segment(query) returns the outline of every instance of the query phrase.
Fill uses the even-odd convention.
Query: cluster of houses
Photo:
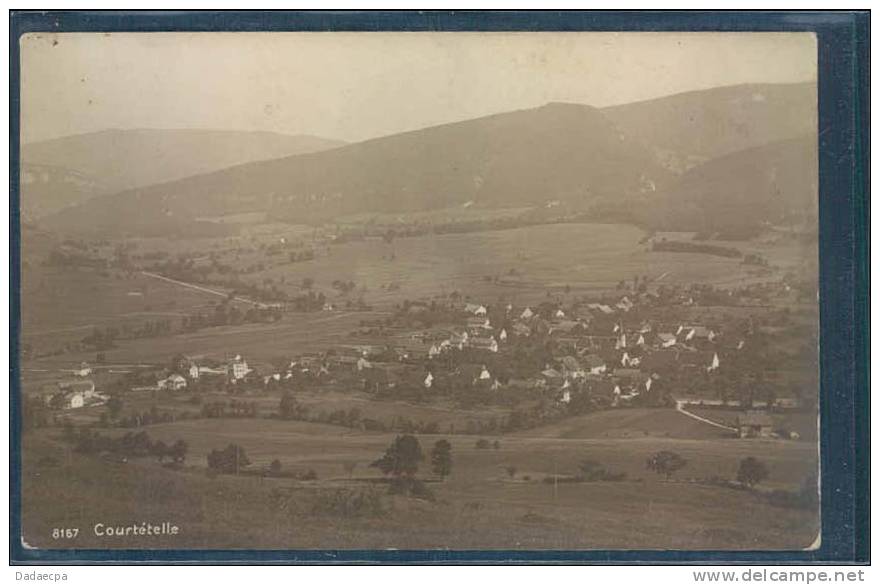
[[[439,381],[484,389],[529,388],[554,397],[565,405],[586,388],[603,393],[615,407],[650,393],[670,370],[702,371],[709,374],[721,368],[724,353],[743,349],[744,339],[732,340],[703,324],[664,324],[653,321],[634,322],[624,317],[637,305],[625,296],[613,304],[593,303],[567,311],[559,307],[505,307],[491,311],[485,305],[466,303],[461,309],[461,320],[451,327],[439,327],[410,335],[413,343],[390,345],[346,345],[320,354],[299,356],[272,372],[255,372],[240,355],[218,368],[189,363],[177,372],[188,371],[189,380],[179,372],[158,381],[158,387],[175,390],[186,388],[187,383],[207,375],[224,375],[230,382],[262,380],[263,385],[307,382],[317,384],[336,382],[342,385],[375,392],[405,385],[420,386],[427,391],[436,389]],[[561,350],[529,376],[497,375],[495,368],[506,362],[510,348],[542,343],[551,336]]]
[[[735,361],[733,356],[750,343],[748,332],[704,323],[668,322],[643,306],[643,295],[623,296],[614,302],[578,303],[568,308],[547,302],[534,306],[488,306],[471,302],[451,306],[448,318],[407,334],[388,345],[342,345],[330,351],[294,357],[284,366],[267,370],[251,368],[242,356],[211,364],[180,356],[179,363],[161,373],[154,385],[132,387],[131,391],[183,390],[207,378],[247,387],[281,385],[321,387],[326,384],[378,393],[405,387],[428,393],[453,388],[456,392],[470,388],[503,392],[507,389],[529,390],[551,398],[564,407],[583,395],[600,396],[612,407],[634,404],[653,404],[652,398],[680,392],[669,381],[692,375],[709,376]],[[59,408],[77,408],[101,399],[91,382],[81,380],[82,387],[68,385],[53,404]],[[765,436],[772,423],[759,412],[745,416],[741,436]],[[518,357],[533,352],[541,362],[520,363]],[[91,373],[85,364],[73,374],[83,379]]]
[[[249,366],[246,360],[240,355],[236,355],[235,357],[218,366],[200,365],[190,358],[183,357],[180,363],[176,364],[175,371],[170,373],[166,376],[159,378],[154,385],[132,387],[131,391],[138,392],[164,390],[178,391],[186,389],[190,383],[205,377],[223,378],[234,384],[246,379],[253,371]]]
[[[612,383],[609,390],[615,404],[632,399],[650,391],[660,371],[675,365],[687,368],[703,368],[707,373],[721,368],[720,352],[730,348],[720,342],[714,330],[701,324],[685,324],[667,325],[645,321],[635,325],[624,325],[624,318],[636,305],[625,295],[614,305],[591,303],[577,309],[570,315],[560,307],[536,309],[529,307],[517,309],[508,304],[502,313],[494,312],[493,318],[485,305],[466,303],[462,310],[465,316],[464,326],[434,336],[427,351],[427,360],[441,363],[445,356],[466,350],[474,350],[497,354],[509,343],[527,343],[530,337],[541,338],[551,337],[565,350],[531,379],[531,386],[556,391],[560,402],[571,402],[572,393],[586,381]],[[483,366],[476,383],[488,382],[495,389],[503,385]],[[424,380],[425,388],[431,388],[437,372],[429,371]],[[734,349],[742,349],[745,341],[739,339]]]
[[[109,397],[97,391],[93,381],[87,379],[58,382],[50,391],[44,394],[46,405],[54,409],[67,410],[103,404],[107,401]]]

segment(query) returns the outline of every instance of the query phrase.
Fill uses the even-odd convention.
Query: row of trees
[[[140,457],[155,456],[161,463],[169,457],[175,465],[182,465],[190,448],[185,440],[179,439],[169,446],[162,441],[153,441],[145,431],[134,433],[129,432],[120,437],[110,437],[88,428],[77,429],[71,426],[65,426],[62,437],[66,441],[73,444],[75,451],[85,454],[93,454],[110,453],[127,457]]]
[[[424,459],[421,445],[416,437],[409,434],[397,436],[382,456],[369,465],[377,468],[385,475],[396,479],[403,478],[412,479],[418,470],[419,465]],[[430,453],[430,462],[432,470],[435,474],[445,479],[452,471],[452,453],[451,444],[447,441],[442,439],[436,441]]]
[[[646,462],[646,467],[650,470],[669,479],[678,471],[687,466],[687,460],[677,453],[670,451],[660,451],[650,456]],[[741,484],[749,487],[753,487],[766,479],[769,475],[769,470],[764,462],[750,456],[741,460],[737,471],[736,480]]]

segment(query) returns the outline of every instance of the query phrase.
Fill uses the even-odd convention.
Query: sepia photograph
[[[18,348],[21,546],[28,550],[813,551],[822,546],[820,475],[818,47],[813,32],[28,32],[20,37],[19,195],[20,313]]]

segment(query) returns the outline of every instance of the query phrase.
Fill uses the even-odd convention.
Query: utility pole
[[[558,495],[558,466],[554,455],[554,502],[556,502]]]

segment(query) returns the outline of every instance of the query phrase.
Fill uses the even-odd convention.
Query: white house
[[[427,388],[431,388],[433,383],[434,378],[431,372],[430,373],[429,371],[424,380],[424,386]]]
[[[188,373],[190,378],[194,380],[198,379],[200,374],[200,371],[198,366],[194,363],[192,363],[189,368]]]
[[[529,319],[533,317],[534,316],[534,312],[528,307],[526,307],[519,317],[522,319]]]
[[[713,358],[711,364],[707,367],[707,371],[711,372],[719,368],[720,366],[720,361],[717,353],[714,353]]]
[[[79,369],[74,371],[73,374],[79,377],[84,377],[88,376],[92,373],[92,369],[86,362],[82,362]]]
[[[64,395],[62,404],[62,408],[67,409],[71,409],[80,408],[84,406],[85,402],[85,398],[82,392],[72,392]]]
[[[235,380],[240,380],[246,377],[251,370],[248,366],[247,361],[238,354],[230,363],[228,366],[229,375]]]
[[[485,306],[471,303],[467,303],[465,306],[465,311],[476,316],[484,316],[487,314],[487,310]]]
[[[187,385],[186,379],[182,376],[178,374],[172,374],[166,378],[157,382],[157,386],[161,389],[180,390],[185,389]]]

